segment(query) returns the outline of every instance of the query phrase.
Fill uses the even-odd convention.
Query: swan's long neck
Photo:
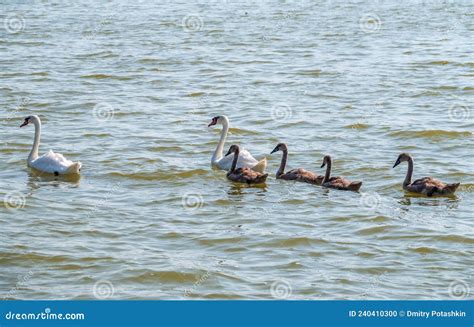
[[[223,156],[223,152],[225,143],[229,128],[229,123],[227,118],[224,118],[222,124],[223,126],[219,142],[211,160],[214,162],[220,160]]]
[[[39,146],[40,142],[41,130],[41,122],[36,120],[34,120],[35,132],[35,134],[33,146],[28,158],[29,163],[37,158],[38,158]]]
[[[326,164],[327,166],[326,171],[323,182],[324,183],[328,181],[329,181],[330,177],[332,164],[332,160],[330,159],[329,159]]]
[[[408,167],[407,174],[403,183],[404,186],[411,184],[412,177],[413,173],[414,163],[412,158],[409,158],[408,161]]]
[[[282,160],[281,161],[280,166],[276,174],[276,176],[280,176],[280,175],[284,174],[284,172],[287,162],[288,154],[288,150],[283,150]]]
[[[229,172],[233,172],[235,170],[237,163],[239,155],[239,151],[240,152],[238,148],[236,148],[234,152],[234,156],[233,160],[232,165]]]

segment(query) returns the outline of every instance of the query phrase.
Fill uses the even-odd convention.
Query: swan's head
[[[29,116],[25,118],[23,122],[20,126],[20,128],[25,126],[32,122],[35,123],[35,122],[39,122],[40,120],[38,116],[34,115],[30,116]]]
[[[407,161],[412,160],[411,156],[407,153],[404,153],[400,154],[392,168],[394,168],[400,164],[401,163]]]
[[[331,157],[329,155],[325,155],[327,156],[324,156],[322,166],[321,164],[321,168],[322,168],[327,164],[331,163]]]
[[[238,152],[239,150],[239,146],[237,145],[231,145],[231,146],[225,156],[227,156],[231,154],[232,153]]]
[[[227,122],[228,124],[228,118],[226,116],[222,115],[223,116],[217,116],[213,117],[211,121],[208,125],[208,127],[214,126],[215,125],[219,123],[219,124],[223,124]]]
[[[286,144],[284,143],[279,143],[271,152],[270,154],[272,154],[279,151],[287,151],[288,149]]]
[[[25,118],[23,122],[20,126],[20,128],[25,126],[29,124],[31,117],[32,116],[29,116]]]

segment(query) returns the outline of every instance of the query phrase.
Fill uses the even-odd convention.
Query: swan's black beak
[[[20,128],[25,126],[28,125],[29,122],[26,118],[24,121],[20,126]]]
[[[210,127],[216,125],[218,120],[218,117],[213,117],[211,121],[208,125],[208,127]]]
[[[232,152],[230,148],[229,150],[226,154],[225,156],[226,156],[230,155],[233,151]]]
[[[326,163],[324,162],[323,162],[320,168],[323,168],[324,167]]]
[[[272,150],[270,154],[272,154],[278,151],[279,151],[279,147],[278,146],[276,147]]]
[[[392,168],[394,168],[400,164],[401,163],[400,159],[397,159],[397,160],[393,166]]]

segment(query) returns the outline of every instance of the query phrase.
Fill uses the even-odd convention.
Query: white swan
[[[57,175],[74,174],[79,174],[82,165],[79,161],[75,163],[65,158],[62,154],[56,153],[50,150],[50,151],[39,158],[38,154],[41,132],[41,121],[39,117],[34,115],[26,117],[20,127],[27,126],[31,121],[35,127],[35,135],[33,147],[28,157],[28,166],[29,166],[43,172]]]
[[[234,154],[223,156],[223,152],[224,146],[229,128],[229,120],[225,115],[213,117],[211,121],[207,127],[210,127],[219,123],[223,125],[223,127],[218,145],[211,159],[211,163],[213,167],[216,167],[222,170],[229,170],[232,165]],[[247,150],[241,149],[239,153],[237,164],[237,168],[242,168],[246,167],[250,168],[255,171],[264,173],[267,165],[267,159],[265,158],[259,161],[254,158]]]

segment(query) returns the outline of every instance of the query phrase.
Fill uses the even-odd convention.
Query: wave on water
[[[313,70],[305,70],[299,71],[295,74],[299,75],[314,76],[320,76],[322,72],[321,70],[317,69]]]
[[[425,138],[448,138],[452,139],[473,137],[473,133],[468,131],[457,131],[435,130],[423,130],[421,131],[397,131],[389,133],[389,136],[404,138],[418,138],[416,137]]]
[[[467,183],[465,184],[461,183],[458,189],[458,193],[460,191],[470,193],[474,193],[474,184],[472,183]]]
[[[202,92],[192,92],[187,95],[190,97],[198,97],[206,95],[208,93]]]
[[[111,257],[100,257],[96,258],[92,257],[86,257],[80,258],[76,257],[72,258],[68,256],[62,255],[49,255],[32,252],[28,253],[2,252],[0,252],[0,264],[4,265],[8,264],[21,262],[30,263],[30,264],[35,262],[42,263],[48,263],[52,264],[63,263],[70,263],[71,261],[87,263],[91,263],[97,261],[108,261],[114,259]]]
[[[357,230],[357,234],[366,236],[373,235],[379,235],[383,233],[391,231],[393,228],[392,226],[386,225],[379,225],[371,227],[365,228],[364,228]]]
[[[463,67],[474,67],[474,62],[467,62],[461,63],[463,62],[457,62],[446,60],[433,60],[435,61],[430,61],[426,62],[416,63],[416,65],[423,65],[440,66],[453,65]]]
[[[85,133],[84,132],[83,137],[89,138],[90,137],[107,138],[113,136],[109,133],[104,132],[102,133],[94,133],[88,132],[90,133]]]
[[[97,80],[104,79],[123,80],[130,80],[133,78],[131,77],[126,76],[122,76],[103,74],[89,74],[87,75],[83,75],[79,76],[82,78],[91,79],[99,79]]]
[[[40,41],[16,41],[18,39],[14,39],[15,41],[8,41],[2,40],[2,42],[0,44],[5,43],[9,46],[13,46],[17,45],[24,46],[33,46],[37,47],[44,46],[55,46],[55,44],[48,43]]]
[[[431,247],[419,246],[421,247],[409,247],[408,250],[416,253],[423,254],[429,254],[438,252],[439,251],[435,248]]]
[[[117,57],[119,56],[111,51],[98,51],[100,52],[95,52],[83,54],[79,54],[75,56],[78,58],[100,58],[104,58]]]
[[[173,180],[191,178],[197,176],[205,175],[209,174],[209,171],[201,169],[193,169],[195,170],[183,171],[182,172],[176,171],[171,171],[173,170],[168,171],[142,172],[133,172],[129,173],[123,172],[113,172],[108,175],[115,177],[128,178],[126,179],[145,180],[155,181],[164,180]]]
[[[230,127],[229,130],[229,134],[244,135],[257,135],[261,134],[261,133],[255,130],[250,130],[242,129],[234,127]],[[217,127],[219,128],[214,129],[220,133],[221,133],[221,128]]]
[[[452,63],[452,62],[445,60],[440,60],[438,61],[433,61],[426,63],[429,65],[447,65],[451,63]]]
[[[127,282],[144,283],[169,282],[181,283],[185,282],[191,283],[195,282],[206,272],[199,271],[196,273],[167,270],[165,271],[154,271],[144,272],[140,274],[133,272],[134,275],[126,278],[122,279],[122,281]]]
[[[320,238],[297,237],[290,237],[288,238],[282,238],[269,240],[258,245],[262,247],[279,248],[283,247],[284,248],[290,247],[305,246],[310,246],[316,245],[329,244],[330,242],[324,239]]]
[[[370,126],[368,124],[358,123],[354,123],[356,124],[352,124],[344,126],[344,128],[353,129],[366,129]]]

